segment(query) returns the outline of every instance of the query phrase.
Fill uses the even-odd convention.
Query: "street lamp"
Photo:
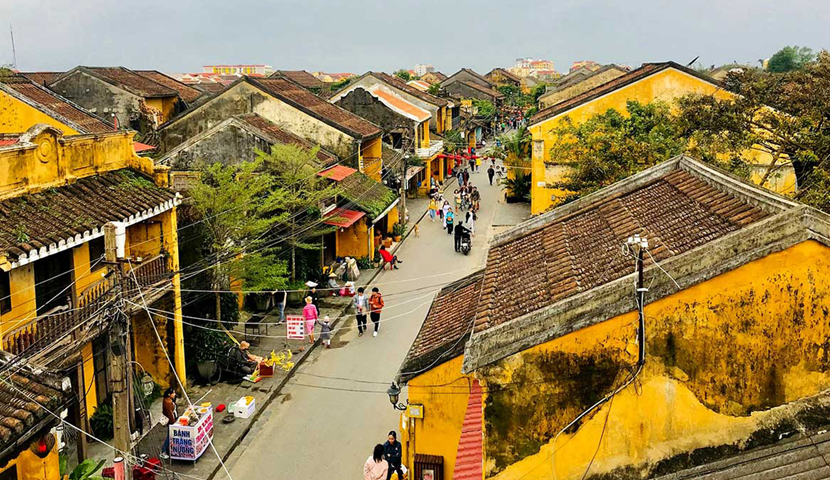
[[[389,398],[390,402],[395,409],[403,411],[406,410],[406,405],[399,403],[399,397],[401,390],[393,381],[390,387],[387,391]]]

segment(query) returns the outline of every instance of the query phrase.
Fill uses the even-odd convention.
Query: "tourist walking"
[[[390,479],[393,472],[397,472],[398,478],[400,480],[404,478],[401,466],[402,450],[401,443],[396,440],[396,431],[389,431],[387,442],[383,445],[384,449],[384,454],[389,465],[386,480]]]
[[[329,316],[325,316],[322,322],[318,322],[321,326],[321,339],[326,346],[325,348],[330,348],[331,342],[331,333],[332,329]]]
[[[436,216],[437,204],[435,198],[434,197],[430,199],[429,208],[429,215],[433,224]],[[492,177],[491,179],[491,185],[492,183]]]
[[[446,218],[446,227],[449,235],[452,235],[453,231],[454,215],[453,210],[450,208],[447,213]]]
[[[358,329],[358,337],[362,336],[367,327],[367,314],[369,311],[368,297],[366,296],[364,287],[358,287],[357,294],[353,299],[353,303]]]
[[[379,325],[382,310],[384,306],[384,302],[381,294],[377,286],[372,288],[372,293],[369,300],[370,312],[370,316],[374,326],[373,336],[375,337],[378,335]]]
[[[442,217],[443,225],[443,229],[447,227],[446,223],[446,219],[448,211],[452,209],[451,208],[448,201],[445,200],[442,209],[443,216]]]
[[[313,299],[311,296],[307,296],[305,300],[306,304],[303,310],[303,315],[305,322],[306,333],[309,335],[309,343],[313,344],[315,340],[314,335],[314,330],[319,314],[317,307],[313,303]]]
[[[468,211],[466,214],[466,222],[467,228],[471,233],[474,237],[475,233],[475,222],[477,218],[475,211]]]
[[[384,459],[385,451],[384,445],[378,443],[373,450],[373,454],[367,458],[363,468],[364,476],[364,480],[387,480],[389,463]]]
[[[477,189],[476,187],[472,187],[472,192],[470,195],[470,197],[472,205],[472,210],[476,211],[479,209],[480,205],[480,193]]]
[[[463,187],[460,189],[455,189],[454,194],[454,200],[456,212],[457,211],[461,209],[462,199],[462,195]]]
[[[492,164],[488,169],[487,172],[489,180],[489,182],[491,186],[493,185],[493,181],[495,174],[495,170]]]

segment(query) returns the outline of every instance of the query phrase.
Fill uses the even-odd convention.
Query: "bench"
[[[248,342],[248,336],[249,332],[253,335],[260,335],[261,328],[263,321],[266,317],[266,313],[255,313],[244,323],[245,339]],[[268,335],[268,325],[269,324],[265,323],[265,334]]]

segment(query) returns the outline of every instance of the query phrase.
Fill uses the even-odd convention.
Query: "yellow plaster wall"
[[[364,166],[363,173],[376,181],[381,181],[382,160],[378,161],[373,159],[382,159],[382,139],[379,137],[368,140],[366,140],[361,144],[360,153],[361,159],[363,160]]]
[[[15,466],[17,467],[17,480],[60,480],[59,457],[56,444],[46,457],[42,459],[27,449],[21,452],[17,457],[13,459],[4,467],[0,469],[0,474]]]
[[[27,265],[13,269],[9,273],[12,310],[7,313],[0,316],[0,331],[3,335],[11,330],[24,325],[29,319],[34,318],[36,306],[35,300],[34,275],[34,268],[32,263]]]
[[[76,179],[123,168],[132,168],[148,174],[154,174],[153,160],[135,155],[132,142],[134,133],[124,131],[92,136],[88,135],[69,137],[64,137],[59,133],[48,129],[39,132],[30,143],[19,143],[16,147],[0,149],[0,165],[4,166],[0,171],[0,199],[31,193],[65,184]]]
[[[469,397],[469,387],[472,376],[461,374],[462,355],[423,373],[407,382],[409,404],[424,404],[424,418],[415,420],[414,441],[411,437],[405,445],[404,459],[414,459],[414,453],[444,456],[444,480],[452,480],[459,440]]]
[[[392,234],[393,229],[395,225],[399,222],[400,218],[400,212],[397,205],[388,212],[387,217],[387,234]]]
[[[146,105],[162,113],[159,119],[160,124],[166,122],[174,116],[175,108],[177,100],[175,97],[169,97],[165,98],[152,98],[144,100]]]
[[[33,107],[11,96],[4,92],[0,91],[0,133],[23,133],[34,125],[40,123],[52,126],[62,131],[64,135],[76,135],[80,133],[71,127],[45,114]]]
[[[367,256],[371,256],[369,249],[369,227],[365,216],[346,229],[338,228],[336,234],[336,256],[359,258]]]
[[[646,305],[647,361],[639,380],[639,391],[629,387],[585,421],[575,433],[561,434],[556,446],[555,468],[558,479],[580,478],[594,453],[606,415],[611,408],[608,426],[590,473],[598,474],[631,465],[645,473],[658,461],[705,447],[742,443],[754,431],[772,426],[795,412],[789,403],[830,389],[830,352],[827,347],[830,328],[826,306],[830,292],[830,249],[814,241],[806,241],[670,296]],[[586,408],[625,380],[628,366],[636,362],[635,328],[637,315],[634,311],[521,352],[477,372],[490,389],[513,387],[490,395],[486,403],[488,477],[503,480],[552,478],[553,435]],[[530,455],[509,454],[518,460],[502,469],[496,466],[495,456],[533,444],[531,438],[544,439],[538,452]],[[506,434],[494,435],[494,413],[512,412],[511,405],[520,411],[512,420],[522,419]]]
[[[84,399],[87,419],[91,417],[98,405],[97,392],[95,381],[94,357],[92,343],[88,341],[82,348],[81,353],[83,361],[82,365],[84,381],[83,384],[83,392],[78,392]]]

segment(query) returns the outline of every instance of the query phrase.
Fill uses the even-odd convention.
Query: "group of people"
[[[384,302],[383,297],[378,287],[373,287],[371,295],[367,297],[364,287],[359,287],[356,294],[353,298],[353,303],[358,329],[358,336],[362,336],[364,331],[368,331],[367,324],[367,312],[374,325],[373,336],[377,337],[379,330],[379,325]],[[311,295],[305,298],[306,305],[303,309],[303,316],[305,323],[305,329],[309,343],[313,344],[315,340],[315,327],[319,324],[321,328],[320,337],[327,348],[331,348],[332,324],[329,316],[324,316],[322,320],[319,319],[319,310]]]
[[[374,447],[372,455],[367,458],[363,468],[364,476],[364,480],[389,480],[392,476],[396,471],[398,480],[403,480],[404,476],[402,465],[402,445],[397,440],[395,431],[390,431],[386,442],[382,444],[378,444]]]

